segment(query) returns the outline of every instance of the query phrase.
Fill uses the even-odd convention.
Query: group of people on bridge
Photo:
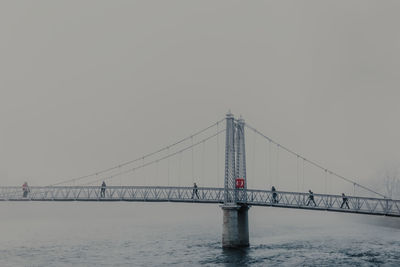
[[[315,207],[317,205],[314,199],[314,194],[310,189],[308,192],[308,197],[307,201],[306,206],[310,206],[312,203]],[[274,204],[278,204],[279,202],[278,194],[274,185],[271,189],[272,194],[272,198],[271,202]],[[27,198],[28,195],[30,191],[30,189],[27,182],[26,182],[22,185],[23,197],[23,198]],[[347,209],[350,209],[347,196],[343,193],[342,194],[342,203],[340,207],[341,208],[347,207]],[[105,181],[103,181],[100,188],[100,198],[105,198],[106,194],[106,185]],[[197,199],[199,199],[198,188],[197,184],[195,183],[194,182],[191,199],[192,198],[197,197]]]
[[[306,206],[310,206],[312,203],[314,206],[318,206],[317,205],[314,199],[314,194],[310,189],[308,192],[308,196]],[[273,185],[271,189],[272,195],[272,203],[275,204],[279,203],[278,194],[275,187]],[[350,209],[347,196],[343,193],[342,194],[342,203],[340,207],[341,208],[343,208],[345,206],[348,208],[346,209]]]
[[[22,185],[23,196],[22,194],[23,198],[27,198],[29,193],[30,193],[30,189],[27,182],[23,182],[25,183]],[[100,192],[100,196],[101,198],[105,198],[106,185],[105,181],[103,181],[101,187]]]
[[[30,191],[30,189],[27,182],[26,182],[22,185],[23,197],[23,198],[27,198],[28,194]],[[103,181],[100,188],[100,198],[105,198],[106,194],[106,185],[105,181]],[[195,183],[194,182],[192,194],[191,198],[194,199],[194,197],[198,197],[196,198],[199,199],[198,188],[197,184]]]
[[[314,206],[318,206],[317,205],[314,199],[314,194],[310,189],[308,192],[308,196],[306,206],[310,206],[312,203]],[[279,203],[278,194],[274,185],[271,189],[272,195],[272,202],[273,204],[277,204]],[[348,202],[348,199],[344,193],[342,193],[342,203],[340,207],[341,208],[343,208],[345,206],[348,208],[346,209],[350,209]],[[199,200],[198,190],[198,187],[196,183],[194,183],[193,187],[192,194],[191,198],[194,199],[195,195]]]

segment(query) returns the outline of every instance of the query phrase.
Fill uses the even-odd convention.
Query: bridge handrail
[[[14,201],[74,201],[78,200],[83,201],[162,201],[185,202],[212,203],[223,203],[226,192],[224,188],[214,187],[197,187],[197,193],[193,191],[194,187],[158,186],[106,186],[106,192],[101,192],[101,186],[32,186],[29,194],[24,196],[22,188],[18,186],[9,186],[5,187],[0,187],[0,200],[5,201],[9,200]],[[231,191],[242,193],[236,195],[238,204],[261,206],[269,206],[318,210],[336,211],[354,213],[395,216],[400,218],[400,200],[350,196],[346,196],[348,200],[348,209],[343,209],[342,195],[314,194],[315,203],[309,206],[308,193],[300,192],[274,191],[277,193],[276,203],[272,191],[268,190],[252,189],[243,190],[231,189]]]
[[[350,195],[346,195],[346,197],[350,199],[351,198],[375,200],[385,200],[396,201],[400,201],[400,200],[396,199],[388,198],[379,198],[367,197]],[[304,192],[298,192],[282,191],[278,191],[277,189],[276,193],[281,194],[292,194],[308,196],[309,194],[310,193]],[[329,194],[313,193],[314,197],[324,197],[329,196],[334,197],[338,197],[342,198],[342,195]],[[247,189],[247,191],[256,192],[270,192],[272,195],[272,191],[271,190],[253,189]]]
[[[188,190],[193,190],[193,187],[189,186],[138,186],[136,185],[122,186],[111,185],[106,187],[106,189],[151,189]],[[30,190],[36,190],[73,189],[100,189],[101,185],[97,186],[29,186]],[[400,200],[388,198],[378,198],[358,196],[346,195],[347,199],[380,200],[400,202]],[[12,192],[7,192],[7,194],[22,192],[22,186],[0,186],[0,196],[4,195],[3,191],[8,190],[16,190]],[[309,193],[305,192],[278,191],[277,191],[274,191],[278,194],[292,195],[309,196]],[[342,195],[329,194],[313,193],[314,197],[327,197],[342,198]],[[272,194],[272,190],[254,189],[246,189],[247,193],[251,192],[256,193],[267,193]],[[224,188],[216,187],[197,187],[198,190],[224,191]],[[240,192],[244,190],[238,189],[231,189],[227,191]]]

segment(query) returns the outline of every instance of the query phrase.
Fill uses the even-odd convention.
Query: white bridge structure
[[[224,200],[225,188],[216,188],[198,187],[198,197],[193,194],[193,187],[168,187],[134,186],[108,186],[105,191],[105,197],[101,197],[101,188],[98,186],[55,186],[53,187],[30,187],[30,193],[26,199],[22,196],[20,187],[0,187],[1,200],[6,201],[124,201],[147,202],[174,202],[223,204]],[[308,199],[308,193],[288,192],[277,191],[277,202],[273,201],[272,191],[264,190],[246,189],[246,198],[237,200],[239,204],[247,204],[253,206],[262,206],[316,210],[376,215],[380,215],[400,217],[400,200],[393,200],[389,199],[348,196],[349,209],[342,209],[341,205],[343,201],[341,195],[336,195],[314,194],[315,204],[311,204],[307,205]]]
[[[226,118],[196,133],[173,144],[133,160],[90,174],[66,180],[47,186],[31,186],[24,189],[20,186],[0,186],[0,201],[113,201],[152,202],[175,202],[220,204],[223,211],[223,228],[222,241],[223,247],[249,246],[248,211],[251,206],[259,206],[300,209],[386,216],[400,217],[400,200],[393,200],[380,193],[325,168],[278,143],[247,124],[241,119],[235,119],[233,115],[229,113]],[[273,185],[279,182],[279,153],[286,153],[295,159],[295,176],[292,184],[297,184],[297,191],[285,190],[278,189],[274,191],[263,188],[248,188],[249,183],[246,166],[245,132],[246,128],[265,142],[267,160],[263,160],[261,169],[265,169],[265,173],[257,176],[256,167],[252,172],[253,177],[266,177],[270,179],[265,185]],[[200,147],[203,153],[202,161],[203,178],[206,167],[205,144],[214,139],[217,153],[219,154],[219,135],[225,133],[225,157],[223,186],[192,186],[192,182],[199,182],[194,178],[195,148]],[[111,181],[118,177],[125,176],[129,179],[142,169],[156,169],[155,174],[150,176],[158,176],[161,162],[167,162],[168,171],[161,171],[163,179],[167,179],[167,185],[156,185],[161,179],[155,179],[155,185],[123,185],[122,179],[119,185],[109,185],[105,186],[97,185],[102,181]],[[325,190],[323,194],[305,192],[304,187],[306,165],[320,171],[315,181],[320,181]],[[342,195],[340,191],[333,195],[327,192],[331,181],[339,181],[353,189],[353,194]],[[219,170],[219,159],[218,155],[209,159],[218,169],[213,180],[223,179]],[[189,165],[191,157],[192,174],[182,174],[185,165]],[[275,147],[275,156],[276,169],[274,173],[272,147]],[[171,166],[172,158],[178,158],[178,164]],[[188,163],[183,163],[183,155],[187,155]],[[215,132],[207,134],[213,127],[217,128]],[[298,192],[303,182],[303,192]],[[203,136],[199,141],[194,140],[199,136]],[[148,180],[140,179],[144,184]],[[257,158],[254,152],[253,161]],[[253,149],[257,149],[254,141]],[[286,163],[284,168],[289,168]],[[222,123],[225,127],[221,128]]]

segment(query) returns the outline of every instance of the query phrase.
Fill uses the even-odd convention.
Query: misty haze
[[[400,266],[400,254],[400,86],[400,1],[315,1],[187,1],[179,0],[157,1],[48,1],[7,1],[0,2],[0,266],[360,266]]]

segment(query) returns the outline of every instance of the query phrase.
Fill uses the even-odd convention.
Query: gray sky
[[[400,65],[400,1],[357,1],[0,1],[0,185],[19,185],[26,180],[33,185],[42,185],[92,172],[135,158],[188,135],[224,117],[229,109],[263,132],[291,148],[346,176],[355,177],[361,182],[370,179],[386,166],[399,163]]]

